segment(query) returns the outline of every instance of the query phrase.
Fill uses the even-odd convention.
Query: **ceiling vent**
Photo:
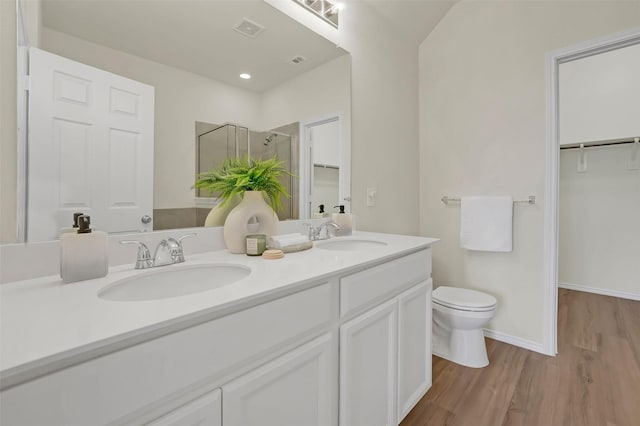
[[[244,19],[237,25],[233,29],[238,32],[247,37],[251,38],[255,38],[265,30],[265,28],[259,24],[246,18],[242,18]]]
[[[296,65],[306,61],[306,58],[305,58],[301,56],[294,56],[290,61],[291,63],[296,64]]]

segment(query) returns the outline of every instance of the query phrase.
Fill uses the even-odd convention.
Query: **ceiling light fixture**
[[[251,75],[247,73],[242,73],[238,76],[241,76],[239,77],[246,80],[251,78]]]
[[[333,0],[292,0],[296,3],[302,6],[306,9],[330,24],[338,29],[339,13],[344,7],[343,3]]]

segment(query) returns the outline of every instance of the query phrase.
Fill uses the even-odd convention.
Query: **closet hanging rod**
[[[637,138],[631,138],[633,139],[618,140],[604,141],[592,144],[584,143],[584,148],[619,145],[626,144],[633,144]],[[580,144],[570,144],[572,145],[560,146],[560,150],[571,149],[579,149],[581,148]]]
[[[536,203],[536,197],[535,195],[531,195],[525,200],[515,200],[512,202],[517,203],[525,203],[530,204],[532,205]],[[449,197],[445,195],[441,199],[442,202],[446,205],[450,202],[461,202],[461,198],[455,198]]]

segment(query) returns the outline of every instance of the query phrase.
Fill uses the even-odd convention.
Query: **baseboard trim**
[[[631,300],[640,301],[640,294],[636,294],[614,290],[610,290],[586,286],[567,283],[558,282],[558,287],[560,288],[597,294],[614,297],[627,299]]]
[[[483,329],[485,338],[486,337],[532,351],[547,355],[551,355],[544,351],[543,344],[514,336],[504,333],[493,330]]]

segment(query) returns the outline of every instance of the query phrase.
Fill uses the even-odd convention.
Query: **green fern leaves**
[[[219,192],[222,204],[226,204],[235,194],[241,195],[247,191],[264,191],[268,198],[269,202],[274,210],[278,211],[281,206],[281,196],[290,197],[285,188],[278,179],[282,176],[294,176],[283,167],[283,162],[274,157],[266,160],[257,160],[246,157],[244,158],[228,158],[218,168],[210,170],[198,176],[195,187],[212,192]]]

